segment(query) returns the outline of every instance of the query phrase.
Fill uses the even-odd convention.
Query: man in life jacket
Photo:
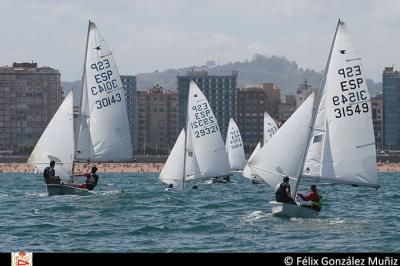
[[[81,184],[74,185],[74,187],[85,189],[92,190],[94,189],[98,182],[98,175],[96,174],[97,170],[97,166],[93,166],[90,173],[75,175],[76,176],[84,176],[87,178],[85,183]]]
[[[50,161],[50,166],[46,167],[43,172],[43,174],[44,180],[46,184],[60,184],[60,180],[59,176],[55,176],[55,171],[54,167],[55,165],[55,161],[53,160]]]
[[[317,186],[315,185],[311,185],[309,194],[305,196],[301,193],[297,193],[297,195],[301,197],[303,201],[311,201],[311,205],[302,205],[302,206],[310,208],[316,211],[320,212],[322,203],[322,195],[321,197],[317,190]]]
[[[276,201],[279,202],[294,204],[296,204],[291,195],[289,180],[289,178],[290,177],[286,176],[283,178],[283,182],[278,184],[275,188]]]

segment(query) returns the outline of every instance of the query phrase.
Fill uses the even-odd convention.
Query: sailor
[[[224,180],[228,182],[230,182],[230,176],[226,175],[228,176],[224,176],[223,179]]]
[[[170,185],[169,183],[169,185],[165,190],[167,191],[172,190],[173,186],[172,182]]]
[[[290,189],[289,178],[290,177],[286,176],[283,178],[283,182],[278,184],[275,188],[276,201],[279,202],[294,204],[296,204],[291,195]]]
[[[302,205],[302,206],[310,208],[318,212],[320,212],[322,204],[322,195],[321,197],[317,190],[317,186],[313,184],[313,185],[310,186],[310,190],[309,194],[305,196],[301,193],[297,193],[297,195],[301,197],[302,200],[307,201],[311,201],[311,205]]]
[[[46,184],[60,184],[60,180],[59,176],[55,176],[55,171],[54,167],[55,165],[55,161],[53,160],[50,161],[50,166],[46,167],[43,172],[43,174],[44,180]]]
[[[93,166],[90,173],[75,175],[76,176],[84,176],[87,178],[85,183],[81,184],[74,185],[74,187],[81,188],[85,189],[92,190],[94,189],[98,182],[98,175],[96,174],[97,170],[97,166]]]

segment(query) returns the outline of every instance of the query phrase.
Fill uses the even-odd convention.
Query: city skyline
[[[250,59],[255,53],[282,56],[297,62],[300,67],[321,71],[325,66],[336,22],[340,18],[347,22],[357,49],[363,60],[367,77],[376,81],[381,81],[383,67],[393,65],[398,68],[393,58],[399,58],[397,30],[400,23],[397,18],[400,3],[393,1],[351,1],[337,1],[333,3],[302,1],[238,1],[169,1],[167,6],[164,1],[116,1],[111,5],[104,1],[90,1],[80,2],[58,1],[54,3],[50,1],[21,2],[3,1],[0,28],[7,41],[0,44],[2,50],[1,65],[9,65],[15,62],[32,61],[39,62],[44,65],[58,68],[62,74],[62,80],[71,81],[81,79],[84,49],[88,19],[92,20],[96,23],[112,49],[121,73],[135,74],[198,65],[202,65],[211,59],[220,64]]]

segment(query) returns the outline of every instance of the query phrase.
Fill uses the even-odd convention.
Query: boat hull
[[[213,178],[211,179],[212,181],[212,183],[223,183],[224,184],[229,182],[226,180]]]
[[[88,191],[90,190],[85,189],[77,188],[70,185],[62,184],[47,184],[47,191],[49,196],[60,195],[73,195],[86,196],[92,194]]]
[[[312,209],[298,205],[279,202],[274,201],[270,201],[273,216],[284,217],[306,218],[316,218],[318,215],[320,213]]]
[[[266,183],[261,177],[257,176],[253,176],[253,178],[251,180],[253,184],[266,184]]]

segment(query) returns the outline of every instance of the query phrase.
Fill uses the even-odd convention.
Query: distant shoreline
[[[162,163],[93,163],[98,169],[98,173],[150,173],[154,172],[156,173],[160,172],[164,164]],[[30,165],[26,163],[0,163],[0,173],[33,173],[37,172],[34,166]],[[90,166],[85,163],[77,163],[75,166],[75,174],[80,173],[90,172]],[[57,174],[57,165],[55,168]]]
[[[93,165],[96,165],[99,173],[159,173],[163,167],[164,163],[93,163]],[[26,163],[0,163],[0,173],[36,173],[34,166],[30,165]],[[400,163],[380,163],[380,161],[377,165],[377,172],[400,172]],[[75,173],[82,173],[90,171],[90,166],[84,163],[78,163],[75,167]]]

